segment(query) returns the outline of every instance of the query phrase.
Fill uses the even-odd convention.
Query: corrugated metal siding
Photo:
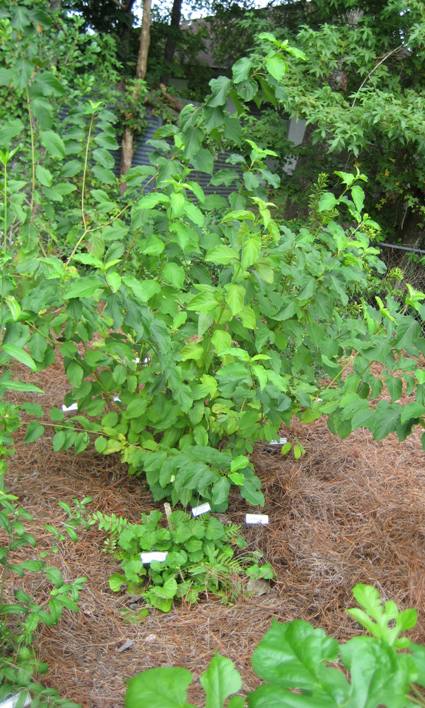
[[[134,166],[146,165],[150,164],[150,157],[154,149],[148,142],[153,136],[155,132],[162,124],[162,119],[151,114],[147,116],[147,128],[144,134],[136,138],[132,164]],[[215,186],[210,184],[211,175],[198,171],[194,171],[190,173],[189,179],[199,184],[203,189],[206,195],[213,194],[217,194],[227,197],[232,191],[232,187],[223,185]],[[220,153],[214,164],[214,172],[224,169],[230,169],[231,166],[226,162],[228,155],[227,153]],[[117,164],[119,167],[120,159],[120,153],[117,157]],[[192,198],[189,193],[188,198]]]
[[[146,142],[151,139],[158,128],[162,126],[162,121],[160,117],[151,114],[147,116],[147,127],[144,135],[136,137],[133,158],[132,166],[146,165],[150,164],[150,157],[153,151],[153,147]]]

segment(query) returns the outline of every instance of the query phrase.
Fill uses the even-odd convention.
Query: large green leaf
[[[217,107],[225,105],[228,97],[229,92],[231,88],[231,82],[229,78],[222,76],[216,79],[212,79],[209,84],[211,89],[212,94],[208,101],[208,105],[211,107]]]
[[[271,76],[278,81],[281,81],[287,69],[287,65],[281,54],[275,53],[266,57],[265,62],[266,67]]]
[[[2,349],[6,354],[29,368],[33,371],[37,371],[37,364],[29,354],[24,350],[14,345],[8,344],[3,344]]]
[[[124,276],[123,279],[124,283],[128,286],[136,298],[142,302],[146,302],[155,295],[161,291],[159,283],[154,280],[139,280],[133,276]]]
[[[187,690],[192,681],[192,675],[188,670],[180,668],[163,667],[165,668],[158,668],[150,669],[130,679],[125,698],[125,708],[193,708],[195,707],[187,702]]]
[[[52,183],[53,177],[50,171],[46,168],[40,165],[37,165],[36,170],[36,175],[38,180],[43,186],[50,187]]]
[[[24,439],[24,442],[29,443],[35,442],[38,439],[43,435],[45,430],[44,426],[37,422],[32,422],[28,424],[26,432]]]
[[[94,296],[102,286],[100,279],[96,276],[83,276],[83,277],[73,280],[69,285],[63,296],[65,300],[70,299]]]
[[[206,701],[205,708],[223,708],[225,704],[226,699],[231,695],[238,692],[242,686],[241,676],[230,659],[217,654],[210,662],[206,671],[200,676],[200,681],[206,695]]]
[[[231,311],[233,316],[238,316],[243,309],[244,305],[244,300],[246,292],[244,287],[233,283],[226,287],[226,300],[229,307]]]
[[[20,391],[18,392],[40,393],[44,393],[44,391],[36,385],[16,380],[5,379],[3,377],[0,381],[0,389],[3,388],[7,390]]]
[[[41,131],[40,135],[40,139],[43,146],[44,146],[51,157],[59,159],[64,159],[66,152],[65,145],[62,139],[58,134],[51,130],[47,130],[45,131]]]
[[[351,681],[348,705],[359,706],[363,708],[375,708],[379,705],[391,706],[391,708],[405,708],[408,704],[407,700],[409,692],[410,683],[416,679],[416,666],[408,655],[397,653],[390,647],[369,637],[355,637],[340,648],[345,667],[350,671]]]
[[[296,620],[286,624],[274,622],[259,644],[254,652],[252,661],[255,672],[261,678],[266,681],[283,687],[311,691],[318,685],[325,691],[329,691],[330,696],[334,696],[334,689],[343,687],[346,683],[343,675],[334,669],[326,667],[326,662],[334,662],[338,656],[339,646],[335,640],[327,636],[323,630],[313,628],[311,624],[302,620]]]
[[[165,281],[177,289],[181,289],[183,287],[185,279],[185,272],[184,268],[176,263],[169,262],[164,266],[163,273],[163,277]]]

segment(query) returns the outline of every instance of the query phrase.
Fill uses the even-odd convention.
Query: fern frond
[[[96,525],[98,529],[108,534],[114,538],[118,537],[122,532],[126,528],[130,525],[129,521],[123,517],[120,517],[114,514],[108,515],[98,511],[90,515],[90,522],[94,525]]]

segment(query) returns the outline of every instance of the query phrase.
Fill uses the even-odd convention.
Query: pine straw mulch
[[[118,567],[112,558],[102,551],[103,536],[94,530],[80,532],[78,542],[61,542],[52,562],[60,567],[67,580],[86,575],[89,582],[82,593],[79,614],[66,613],[58,626],[42,629],[36,649],[49,666],[46,682],[86,708],[109,708],[123,706],[124,679],[145,668],[179,663],[199,674],[215,651],[230,656],[244,675],[246,688],[251,689],[256,683],[249,666],[252,650],[274,617],[283,621],[301,616],[344,640],[358,630],[344,612],[351,603],[351,588],[357,581],[371,583],[404,606],[416,606],[420,612],[419,624],[412,637],[425,643],[425,466],[418,433],[400,445],[393,435],[382,442],[374,442],[366,432],[358,431],[342,442],[330,433],[323,420],[308,426],[297,425],[285,432],[289,439],[297,437],[306,449],[306,456],[297,463],[265,448],[258,448],[253,457],[264,486],[269,525],[245,530],[252,547],[259,547],[274,566],[278,579],[269,593],[255,597],[246,597],[227,607],[210,597],[194,607],[181,606],[167,616],[155,611],[137,625],[128,624],[121,614],[130,598],[109,592],[108,575]],[[80,455],[52,452],[48,436],[29,447],[18,440],[16,454],[10,466],[9,484],[35,518],[32,528],[44,549],[52,540],[44,530],[44,523],[61,524],[65,516],[56,503],[61,500],[71,502],[73,497],[93,496],[92,508],[138,520],[141,512],[153,508],[149,493],[141,480],[130,479],[117,459],[101,457],[91,449]],[[51,368],[39,380],[46,393],[42,402],[53,406],[62,403],[66,385],[60,372]],[[235,496],[227,518],[241,523],[247,507]],[[119,651],[125,641],[133,642],[128,650]]]

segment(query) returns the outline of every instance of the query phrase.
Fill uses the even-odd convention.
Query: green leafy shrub
[[[25,526],[33,517],[17,503],[17,497],[9,493],[2,487],[0,491],[0,526],[8,539],[0,546],[0,700],[19,693],[23,701],[30,693],[32,700],[31,705],[40,707],[57,705],[71,708],[76,705],[60,697],[56,690],[46,688],[37,681],[35,675],[44,673],[48,666],[38,660],[32,646],[38,628],[42,625],[51,626],[58,623],[64,610],[77,611],[79,594],[85,583],[85,578],[79,578],[71,582],[65,582],[59,569],[48,564],[43,553],[35,553],[36,541],[32,534],[28,533]],[[37,601],[19,580],[29,573],[37,573],[51,586],[46,599],[42,602]],[[15,553],[27,547],[30,555],[27,560],[16,560]]]
[[[214,657],[199,679],[205,694],[206,707],[251,708],[289,708],[300,706],[311,708],[335,708],[339,706],[351,706],[404,708],[425,705],[425,647],[414,643],[402,634],[416,625],[416,611],[411,609],[400,611],[392,600],[383,602],[377,590],[370,586],[357,584],[352,592],[360,606],[347,611],[371,636],[357,636],[342,645],[306,621],[300,620],[284,623],[274,622],[253,653],[252,662],[255,673],[263,683],[244,697],[237,695],[242,689],[241,678],[232,661],[219,655]],[[184,668],[152,668],[130,679],[125,700],[125,708],[164,708],[168,706],[189,708],[187,691],[193,679],[192,674]]]
[[[38,551],[35,537],[28,531],[27,525],[33,518],[18,502],[18,497],[8,492],[4,482],[7,469],[7,458],[14,454],[13,436],[22,425],[21,412],[17,405],[0,400],[0,529],[1,533],[0,554],[0,700],[19,695],[17,708],[21,708],[29,696],[33,707],[60,706],[67,708],[75,708],[76,704],[61,698],[56,690],[44,687],[36,678],[47,671],[47,665],[38,659],[32,645],[39,627],[56,625],[65,610],[78,612],[78,599],[86,579],[78,578],[70,582],[65,581],[59,569],[48,564],[49,551]],[[0,390],[10,390],[32,393],[39,390],[35,385],[11,379],[6,373],[0,379]],[[37,584],[47,584],[42,600],[31,595],[31,580],[25,577],[34,574],[37,578]]]
[[[101,101],[90,101],[78,92],[59,133],[55,122],[40,111],[40,101],[57,109],[65,89],[59,71],[54,82],[28,49],[42,19],[26,8],[27,22],[16,30],[14,5],[8,9],[12,31],[26,34],[28,70],[23,74],[15,55],[2,79],[28,108],[28,125],[6,122],[0,140],[4,182],[0,205],[3,235],[1,240],[0,365],[8,368],[16,360],[35,372],[48,367],[60,352],[71,389],[65,403],[78,403],[78,412],[71,417],[60,409],[50,410],[50,421],[38,402],[21,404],[28,416],[26,441],[33,442],[49,428],[54,430],[53,449],[83,451],[93,440],[99,454],[119,453],[132,474],[145,475],[155,501],[167,499],[185,506],[207,500],[215,511],[226,510],[232,485],[250,505],[264,504],[260,483],[249,457],[256,442],[275,438],[282,422],[289,424],[294,415],[306,423],[326,413],[332,431],[344,437],[357,427],[368,427],[377,440],[394,431],[402,441],[416,425],[424,425],[425,380],[417,363],[425,348],[421,326],[425,313],[422,294],[402,288],[395,296],[370,302],[370,285],[385,269],[370,241],[377,226],[364,211],[364,174],[338,173],[342,185],[337,194],[326,191],[318,198],[316,213],[296,230],[274,220],[271,197],[280,179],[269,168],[273,152],[254,143],[244,130],[247,103],[281,105],[287,56],[303,62],[303,54],[267,33],[261,36],[258,52],[236,63],[230,76],[211,80],[211,92],[202,106],[185,106],[177,125],[165,125],[154,135],[152,165],[130,169],[120,188],[114,172],[115,116]],[[231,196],[207,195],[190,176],[194,168],[210,173],[212,185],[232,184]],[[228,169],[216,173],[213,161],[224,148],[231,151]],[[2,392],[19,385],[7,371],[0,379]],[[412,397],[406,405],[400,401],[403,391]],[[233,114],[227,108],[230,99],[237,108]]]
[[[174,511],[168,517],[166,526],[162,525],[163,515],[159,510],[142,515],[142,522],[138,524],[130,523],[118,517],[108,517],[98,512],[91,517],[91,523],[97,523],[98,527],[110,534],[115,555],[120,561],[122,573],[114,573],[108,582],[112,590],[118,592],[124,587],[133,595],[141,595],[147,604],[164,612],[171,610],[176,599],[183,599],[190,604],[196,602],[201,594],[213,594],[225,601],[232,601],[242,592],[247,590],[247,579],[271,578],[275,575],[269,563],[260,564],[261,552],[234,552],[238,549],[245,549],[246,543],[239,532],[239,526],[224,523],[209,514],[194,518],[182,511]],[[160,552],[164,556],[163,560],[144,561],[143,554],[149,556],[151,552]]]

